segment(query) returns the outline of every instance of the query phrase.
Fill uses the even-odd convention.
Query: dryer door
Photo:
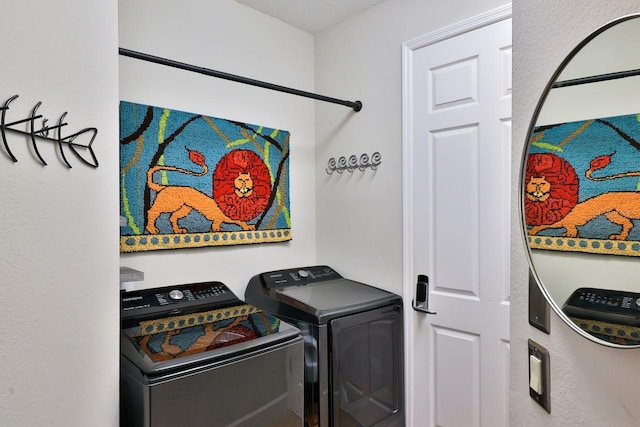
[[[332,347],[331,365],[332,393],[330,410],[334,426],[404,426],[403,395],[403,352],[402,307],[398,304],[335,319],[330,322]]]

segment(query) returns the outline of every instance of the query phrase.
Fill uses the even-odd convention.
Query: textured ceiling
[[[315,34],[386,0],[236,0],[237,2],[257,10],[307,32]]]

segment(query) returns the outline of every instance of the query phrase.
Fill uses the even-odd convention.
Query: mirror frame
[[[537,104],[528,128],[521,160],[521,172],[519,182],[519,204],[520,228],[530,273],[548,304],[564,323],[580,335],[595,343],[611,348],[632,349],[640,348],[640,345],[623,345],[602,340],[586,332],[573,322],[561,309],[548,292],[539,277],[533,264],[531,253],[531,249],[528,244],[528,237],[524,211],[524,189],[527,157],[533,132],[541,111],[553,86],[566,67],[585,46],[602,33],[614,26],[632,19],[640,19],[640,12],[622,16],[606,23],[591,33],[585,38],[565,57],[547,83]]]

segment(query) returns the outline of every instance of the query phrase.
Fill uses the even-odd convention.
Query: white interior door
[[[488,23],[476,18],[465,23],[472,28],[466,30],[459,24],[451,29],[456,35],[448,35],[446,29],[435,34],[435,38],[417,39],[405,45],[405,154],[405,298],[407,312],[410,419],[414,426],[465,427],[500,427],[508,425],[509,352],[510,171],[511,161],[511,8],[488,13]],[[409,309],[418,273],[429,277],[429,309],[438,314],[426,314]]]

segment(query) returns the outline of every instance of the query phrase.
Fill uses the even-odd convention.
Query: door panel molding
[[[479,419],[481,394],[480,385],[480,336],[478,335],[443,327],[434,326],[434,360],[438,361],[434,367],[436,376],[446,376],[448,372],[455,370],[459,372],[454,381],[444,382],[438,382],[436,393],[431,393],[432,404],[435,410],[432,414],[432,425],[447,426],[458,426],[479,427],[474,420]],[[453,414],[439,409],[454,400],[459,406],[459,410]],[[453,361],[450,356],[453,352],[458,355]]]
[[[432,87],[431,92],[434,96],[430,103],[430,107],[431,111],[457,107],[468,104],[476,104],[479,98],[478,87],[478,57],[474,56],[463,60],[459,60],[434,68],[430,74],[430,84]],[[452,92],[450,88],[455,88],[456,90]]]

